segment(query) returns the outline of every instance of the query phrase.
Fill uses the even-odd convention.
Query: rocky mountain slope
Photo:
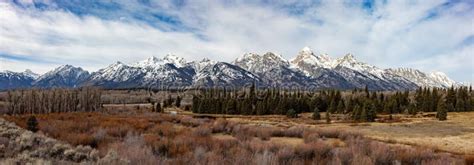
[[[2,71],[4,72],[0,72],[0,90],[16,89],[21,88],[26,88],[31,87],[32,84],[36,77],[30,73],[26,71],[24,72],[18,72],[6,71]]]
[[[253,53],[247,53],[230,63],[214,61],[207,59],[189,62],[182,58],[172,54],[168,54],[162,58],[151,57],[130,65],[121,62],[117,62],[95,72],[90,73],[80,68],[69,65],[63,65],[43,75],[39,76],[29,71],[18,73],[8,71],[0,73],[0,90],[31,87],[39,87],[43,88],[60,87],[97,86],[108,88],[166,88],[226,86],[239,87],[254,83],[266,87],[272,86],[285,87],[302,87],[314,89],[330,88],[345,89],[362,88],[366,86],[372,90],[397,90],[414,89],[420,86],[445,88],[458,84],[441,72],[431,73],[424,73],[418,70],[405,68],[393,69],[383,69],[357,60],[354,55],[348,54],[340,58],[333,59],[326,54],[316,54],[310,48],[304,47],[292,60],[286,60],[281,55],[270,52],[261,55]]]
[[[82,69],[82,68],[69,65],[63,65],[59,67],[40,76],[33,82],[33,86],[41,87],[45,88],[58,87],[77,87],[89,78],[89,72]]]

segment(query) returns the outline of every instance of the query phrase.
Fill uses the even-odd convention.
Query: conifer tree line
[[[200,95],[193,95],[192,108],[193,113],[222,114],[259,115],[278,114],[294,117],[293,112],[298,114],[304,112],[328,112],[332,114],[345,114],[350,115],[353,120],[360,121],[375,121],[377,114],[397,114],[401,113],[414,114],[421,112],[437,112],[438,103],[441,101],[445,102],[448,108],[452,104],[452,108],[447,111],[473,111],[473,101],[472,88],[463,87],[446,89],[430,88],[420,88],[415,91],[380,92],[370,91],[366,88],[362,90],[357,89],[350,92],[344,92],[344,98],[340,90],[325,90],[310,92],[306,91],[294,90],[266,89],[258,90],[253,86],[250,88],[230,91],[225,89],[212,89],[202,90]],[[320,119],[320,115],[314,114],[314,119]]]
[[[100,89],[89,87],[73,89],[52,89],[44,90],[38,89],[20,90],[8,91],[6,99],[7,103],[7,114],[41,114],[48,113],[71,112],[88,112],[100,110],[101,106],[101,95],[102,91]]]

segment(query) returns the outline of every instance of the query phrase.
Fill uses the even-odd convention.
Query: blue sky
[[[326,53],[335,59],[351,52],[358,60],[384,68],[409,67],[419,69],[426,72],[441,71],[457,81],[474,82],[474,4],[472,0],[460,1],[433,0],[423,1],[386,0],[382,1],[362,0],[358,1],[328,0],[317,1],[299,0],[276,1],[270,0],[226,1],[197,1],[175,0],[164,1],[144,0],[133,1],[129,0],[108,1],[104,0],[93,1],[69,0],[54,1],[50,0],[0,0],[0,70],[21,71],[28,68],[38,72],[43,73],[62,64],[70,64],[94,71],[116,61],[131,63],[153,56],[161,57],[169,53],[184,57],[188,60],[199,60],[205,57],[216,60],[229,62],[247,52],[264,53],[270,51],[281,54],[288,59],[293,58],[302,47],[309,46],[317,53]]]

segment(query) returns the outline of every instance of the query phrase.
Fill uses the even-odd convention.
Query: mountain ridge
[[[168,54],[161,58],[152,56],[144,60],[131,64],[126,64],[118,61],[106,67],[90,73],[81,68],[70,65],[63,65],[39,76],[30,70],[23,72],[0,72],[0,90],[20,88],[37,87],[41,88],[64,87],[96,86],[108,88],[139,88],[156,86],[163,87],[179,87],[244,86],[254,82],[262,86],[297,87],[328,88],[347,89],[368,87],[372,90],[410,90],[419,87],[435,87],[446,88],[459,84],[451,79],[443,72],[425,73],[415,69],[407,68],[394,68],[382,69],[366,63],[358,61],[354,55],[349,53],[339,58],[332,58],[326,54],[316,54],[310,47],[304,47],[293,59],[287,60],[279,54],[268,52],[261,55],[254,53],[245,53],[230,63],[210,60],[206,58],[199,61],[189,61],[173,54]]]

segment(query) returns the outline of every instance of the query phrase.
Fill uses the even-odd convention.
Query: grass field
[[[311,119],[311,113],[307,113],[301,114],[299,118],[295,119],[287,118],[286,116],[278,115],[251,116],[239,115],[202,115],[205,116],[211,116],[223,118],[240,123],[260,125],[270,125],[284,128],[288,128],[292,126],[303,125],[311,127],[320,128],[334,129],[358,132],[370,138],[381,141],[391,143],[414,145],[432,148],[436,150],[445,151],[458,154],[467,155],[474,155],[474,112],[449,112],[447,121],[439,121],[433,117],[434,113],[426,113],[416,116],[399,114],[394,116],[394,122],[355,123],[345,121],[341,115],[333,115],[331,124],[327,124],[324,119],[317,121]],[[191,112],[176,108],[168,108],[167,112],[175,111],[182,115],[199,116],[203,114],[194,114]],[[377,115],[381,118],[387,119],[388,115]],[[149,105],[141,103],[140,107],[147,108]],[[326,115],[321,112],[321,116]],[[108,105],[112,107],[117,105]],[[136,107],[133,103],[131,106]]]
[[[346,160],[359,163],[370,162],[374,163],[386,161],[400,160],[407,163],[418,161],[428,163],[458,162],[459,159],[471,160],[474,153],[474,113],[470,112],[460,113],[449,113],[449,120],[441,122],[431,117],[396,115],[394,120],[390,122],[383,120],[373,123],[355,123],[342,120],[343,116],[333,115],[331,124],[327,124],[325,120],[315,121],[310,118],[310,113],[303,114],[298,118],[292,119],[279,115],[257,116],[225,115],[210,115],[196,114],[176,108],[169,108],[164,111],[168,114],[149,113],[149,104],[115,104],[105,106],[106,110],[102,112],[86,113],[69,113],[37,115],[41,132],[51,137],[76,145],[89,145],[99,150],[102,156],[106,156],[111,149],[116,150],[118,154],[130,160],[139,162],[180,164],[184,160],[193,161],[200,158],[195,156],[205,157],[206,162],[223,162],[231,160],[237,162],[253,162],[258,165],[260,161],[274,162],[309,163],[318,160],[325,162],[342,161]],[[25,128],[28,115],[2,117]],[[306,152],[308,157],[297,157]],[[234,156],[245,157],[235,160]],[[380,120],[388,117],[380,115]],[[377,157],[386,157],[379,161]],[[326,151],[334,154],[325,155]]]

